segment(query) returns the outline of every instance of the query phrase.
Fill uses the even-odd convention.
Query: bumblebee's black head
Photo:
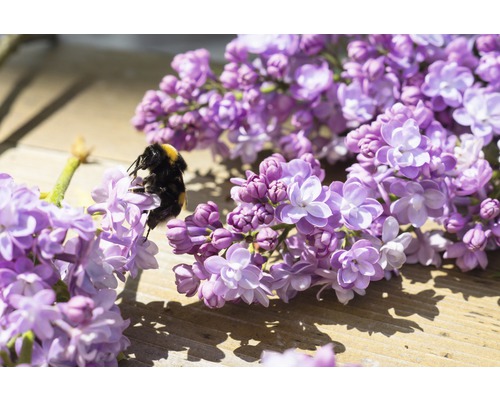
[[[139,156],[129,168],[134,167],[130,174],[136,176],[138,171],[148,169],[151,173],[159,168],[165,169],[176,170],[180,173],[182,173],[186,170],[187,166],[185,161],[178,151],[172,146],[168,144],[160,144],[156,143],[149,146],[144,150],[143,154]]]

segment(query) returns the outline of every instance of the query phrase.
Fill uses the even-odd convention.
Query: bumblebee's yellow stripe
[[[169,159],[171,165],[173,165],[177,160],[179,156],[179,154],[177,150],[172,146],[168,144],[161,144],[161,146],[167,155]]]
[[[180,206],[184,206],[186,202],[186,194],[185,192],[181,192],[179,195],[178,199],[178,203]]]

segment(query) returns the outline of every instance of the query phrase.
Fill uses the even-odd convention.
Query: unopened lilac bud
[[[174,267],[173,270],[175,274],[175,283],[177,287],[177,291],[182,294],[184,294],[189,297],[193,296],[197,291],[200,284],[200,279],[194,274],[192,266],[187,264],[179,264]]]
[[[420,129],[425,129],[435,120],[434,116],[434,112],[421,101],[419,101],[413,112],[415,119]]]
[[[219,249],[217,249],[211,242],[207,242],[202,244],[201,244],[197,250],[197,251],[200,255],[200,259],[203,260],[214,255],[218,255],[219,253]]]
[[[216,227],[217,225],[221,225],[219,220],[220,216],[217,204],[211,201],[206,202],[208,203],[203,203],[198,205],[195,210],[192,216],[194,222],[199,226],[206,226],[204,227],[212,226]]]
[[[467,222],[467,218],[463,217],[460,213],[454,212],[448,218],[445,223],[445,227],[447,232],[452,233],[456,233],[463,229]]]
[[[236,63],[243,62],[247,59],[248,55],[247,49],[245,47],[238,39],[234,39],[226,45],[226,47],[224,56],[226,60]]]
[[[424,95],[422,93],[420,88],[416,86],[405,86],[402,90],[401,96],[401,100],[405,105],[409,105],[416,106],[419,101],[424,99]]]
[[[170,245],[174,248],[174,253],[179,254],[183,254],[187,253],[192,249],[193,245],[188,235],[186,224],[185,222],[179,219],[173,219],[167,222],[167,233],[166,235]]]
[[[161,81],[159,86],[161,90],[170,95],[175,95],[176,93],[176,87],[178,80],[178,78],[172,75],[167,75]]]
[[[487,237],[481,225],[477,224],[475,227],[467,231],[464,236],[462,240],[466,245],[469,250],[474,251],[482,250],[486,247],[487,241]]]
[[[259,225],[266,225],[271,224],[274,219],[275,214],[274,209],[270,204],[266,203],[257,203],[252,208],[253,213],[254,211],[254,216],[253,220],[255,227]]]
[[[347,47],[348,57],[359,63],[363,63],[372,55],[373,51],[373,47],[369,43],[362,41],[357,41],[357,40],[349,43]]]
[[[320,181],[323,181],[325,177],[325,171],[326,170],[322,169],[320,161],[311,153],[306,153],[301,156],[300,155],[300,159],[309,163],[312,169],[312,174],[318,177]]]
[[[220,80],[224,87],[228,89],[237,89],[238,87],[238,64],[234,63],[229,63],[225,65],[224,70],[221,74],[220,76]]]
[[[200,120],[200,116],[198,112],[194,111],[189,111],[185,113],[184,113],[182,117],[182,120],[184,124],[192,126],[196,126],[197,125],[199,120]]]
[[[333,230],[331,231],[323,230],[325,231],[318,231],[313,235],[314,245],[315,250],[318,257],[324,257],[333,252],[337,248],[338,244],[338,239],[337,235]]]
[[[167,113],[172,113],[178,111],[179,107],[179,105],[174,98],[168,97],[162,101],[162,102],[161,106],[164,112]]]
[[[176,83],[175,88],[175,92],[180,96],[186,99],[191,99],[196,88],[196,86],[195,82],[187,80],[180,80]]]
[[[168,121],[169,126],[173,129],[180,129],[183,125],[183,120],[182,115],[178,114],[173,114],[169,116]]]
[[[281,181],[274,181],[270,183],[268,191],[268,197],[272,203],[276,204],[286,199],[287,197],[287,188],[285,184]]]
[[[247,180],[246,185],[246,191],[248,196],[255,200],[262,199],[266,196],[268,187],[267,181],[265,176],[263,175],[252,174]]]
[[[276,231],[268,227],[265,227],[260,230],[256,236],[255,240],[258,248],[262,249],[266,251],[271,251],[275,249],[278,243],[278,239],[279,235]]]
[[[311,56],[317,54],[324,49],[326,41],[325,39],[325,35],[317,34],[303,34],[301,37],[299,47],[306,55]]]
[[[259,77],[252,67],[246,64],[244,64],[239,67],[238,72],[238,81],[243,87],[247,87],[252,86],[256,83]]]
[[[266,158],[260,163],[259,167],[259,171],[261,175],[265,176],[268,182],[271,182],[277,180],[281,177],[282,173],[282,168],[281,163],[286,161],[281,154],[277,154]]]
[[[362,154],[369,158],[373,158],[377,152],[383,145],[382,139],[378,135],[368,134],[363,138],[359,141],[358,145],[360,149],[361,154]]]
[[[83,323],[86,321],[90,321],[92,317],[92,312],[94,308],[94,302],[91,298],[84,296],[77,295],[69,299],[67,303],[62,305],[63,311],[65,315],[72,323],[79,324]]]
[[[384,57],[377,57],[379,58],[371,59],[367,60],[363,66],[363,70],[367,75],[370,81],[374,81],[380,79],[384,73],[385,69],[384,61]]]
[[[267,65],[267,73],[272,77],[279,80],[283,79],[286,75],[288,70],[288,57],[282,53],[275,53],[268,58]]]
[[[497,217],[500,213],[500,201],[497,199],[487,198],[481,202],[480,211],[480,217],[486,220],[492,220]]]
[[[313,115],[312,115],[311,111],[305,110],[299,110],[293,114],[291,120],[291,124],[297,128],[300,129],[305,129],[309,128],[313,125],[314,121]]]
[[[500,50],[500,40],[497,35],[488,34],[490,35],[484,35],[478,36],[475,42],[475,46],[480,54],[487,53]]]
[[[254,213],[250,207],[246,206],[238,206],[234,211],[230,212],[227,217],[227,223],[233,227],[237,232],[241,232],[246,233],[253,229],[252,222],[254,217]]]
[[[312,153],[312,144],[310,140],[305,136],[303,132],[297,133],[291,133],[287,135],[282,137],[279,141],[279,145],[282,149],[283,152],[288,159],[292,159],[297,158],[306,153]]]
[[[214,247],[219,250],[223,250],[229,248],[231,245],[233,241],[233,233],[228,230],[224,228],[219,228],[215,230],[214,230],[211,236],[212,241],[211,242]]]
[[[204,300],[205,305],[211,308],[221,308],[225,303],[225,299],[218,295],[214,292],[216,281],[207,281],[202,284],[198,293],[199,294],[199,298]]]

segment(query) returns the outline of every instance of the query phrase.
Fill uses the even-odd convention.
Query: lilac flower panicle
[[[0,190],[5,220],[3,235],[4,249],[0,263],[0,350],[5,350],[2,344],[19,335],[14,347],[3,354],[3,361],[16,365],[20,356],[22,336],[34,334],[31,360],[26,363],[33,366],[117,366],[117,355],[129,345],[129,340],[122,334],[128,325],[115,304],[116,298],[117,277],[123,279],[126,273],[136,276],[137,269],[157,268],[158,264],[154,257],[158,250],[157,246],[144,238],[146,211],[158,205],[157,199],[149,195],[137,195],[128,191],[132,181],[122,170],[107,170],[102,184],[92,192],[97,204],[88,208],[89,212],[100,214],[103,218],[99,228],[90,215],[63,202],[60,208],[39,199],[39,192],[14,183],[11,178],[0,176]],[[23,239],[24,232],[29,232],[29,239]],[[14,246],[9,246],[7,239],[13,240]],[[4,200],[11,198],[8,208]],[[102,234],[95,235],[98,228]]]
[[[318,296],[331,289],[342,304],[366,292],[370,282],[396,276],[406,263],[441,266],[444,258],[452,259],[462,271],[486,267],[488,254],[500,245],[498,190],[499,135],[500,35],[373,35],[241,35],[226,46],[226,63],[218,74],[210,69],[207,52],[189,53],[177,57],[176,75],[165,76],[158,88],[147,93],[136,112],[135,125],[150,141],[167,142],[182,149],[210,149],[217,158],[239,158],[244,163],[254,163],[263,150],[273,153],[243,177],[232,178],[231,198],[236,205],[228,211],[224,222],[215,203],[201,204],[190,217],[168,223],[167,237],[176,254],[192,254],[194,263],[175,266],[177,290],[189,296],[197,295],[208,307],[221,307],[227,302],[267,303],[273,294],[286,303],[304,291],[319,286]],[[103,192],[112,194],[112,201],[98,203],[106,225],[124,232],[136,223],[140,232],[140,215],[148,210],[138,198],[135,210],[120,201],[127,190],[113,182]],[[61,230],[51,230],[40,233],[40,255],[46,259],[60,250]],[[326,181],[329,171],[325,165],[348,161],[346,180]],[[105,259],[125,274],[117,248],[107,248]],[[136,237],[119,236],[128,243]]]

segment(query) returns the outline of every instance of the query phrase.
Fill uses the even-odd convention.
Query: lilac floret
[[[400,198],[391,204],[391,211],[398,219],[401,224],[411,223],[415,227],[420,227],[426,222],[429,217],[438,217],[442,215],[442,211],[447,199],[436,183],[431,181],[411,182],[398,181],[391,185],[391,192]]]
[[[379,280],[383,278],[384,274],[383,270],[379,263],[380,253],[372,245],[370,241],[362,239],[358,241],[348,250],[338,250],[333,253],[331,259],[331,263],[332,267],[338,270],[337,280],[340,286],[346,289],[355,288],[365,290],[371,280]]]
[[[429,72],[425,78],[425,82],[422,88],[423,93],[432,98],[433,108],[437,111],[443,110],[446,106],[457,107],[462,104],[462,95],[467,88],[471,87],[474,82],[474,78],[471,72],[468,68],[459,65],[455,62],[436,61],[429,68]]]
[[[413,119],[409,119],[402,123],[397,120],[392,120],[386,124],[382,124],[381,130],[381,134],[388,146],[383,146],[377,151],[376,155],[377,161],[383,164],[387,164],[394,168],[397,168],[402,174],[411,179],[416,178],[420,171],[420,167],[430,162],[430,156],[426,149],[427,142],[425,137],[421,135],[417,122]]]
[[[263,273],[260,268],[253,263],[252,254],[245,248],[238,244],[233,244],[227,251],[226,258],[218,256],[213,256],[206,259],[204,263],[205,269],[215,276],[214,293],[226,300],[234,300],[240,298],[244,301],[249,304],[257,302],[265,306],[269,305],[269,300],[270,290],[262,283]]]
[[[294,83],[290,88],[292,96],[298,100],[309,101],[314,101],[320,94],[328,89],[333,83],[333,75],[326,62],[324,62],[319,65],[309,64],[305,64],[296,69],[294,76]]]
[[[323,188],[319,179],[315,176],[310,176],[303,183],[294,182],[287,188],[287,192],[290,203],[279,207],[277,211],[280,220],[289,224],[297,224],[297,228],[305,233],[312,231],[309,226],[322,227],[326,225],[328,218],[332,215],[332,211],[325,202],[328,195]]]
[[[486,145],[492,140],[493,134],[500,134],[500,93],[496,92],[490,93],[481,88],[470,88],[464,93],[463,108],[457,108],[453,113],[453,118],[460,124],[466,126],[470,126],[472,133],[476,136],[484,139]]]
[[[375,199],[369,197],[369,191],[358,178],[349,178],[345,183],[339,182],[335,182],[330,185],[331,193],[331,202],[332,210],[340,213],[347,227],[356,230],[368,228],[374,219],[381,215],[383,211],[381,204]]]

